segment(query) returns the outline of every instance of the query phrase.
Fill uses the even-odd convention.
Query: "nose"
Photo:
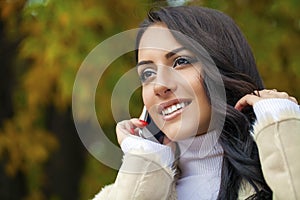
[[[167,96],[172,93],[172,90],[168,87],[167,86],[156,83],[155,82],[154,88],[154,92],[156,96],[163,97]]]
[[[157,71],[156,80],[153,87],[154,93],[157,96],[162,97],[166,97],[174,93],[177,87],[174,78],[172,78],[172,72],[165,67],[162,67],[162,69]],[[165,68],[167,69],[164,69]]]

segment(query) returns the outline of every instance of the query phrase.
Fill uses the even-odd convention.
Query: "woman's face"
[[[175,141],[206,133],[208,129],[211,116],[211,108],[207,97],[203,87],[203,82],[201,76],[201,63],[196,60],[194,54],[177,42],[169,30],[164,24],[160,23],[151,26],[145,31],[140,41],[138,56],[138,63],[137,68],[142,84],[143,91],[142,94],[144,103],[152,118],[156,124],[171,140]]]

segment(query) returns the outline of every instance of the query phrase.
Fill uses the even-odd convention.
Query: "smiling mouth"
[[[173,113],[184,108],[190,104],[192,102],[180,102],[176,104],[174,104],[172,105],[164,108],[161,112],[162,115],[165,116],[171,115]]]

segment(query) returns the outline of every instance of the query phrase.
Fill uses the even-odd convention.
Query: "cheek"
[[[211,106],[209,102],[208,98],[205,91],[203,87],[203,83],[201,81],[201,88],[200,86],[197,92],[197,97],[198,105],[200,109],[200,118],[199,127],[198,134],[203,134],[201,133],[206,132],[209,126],[211,118]]]
[[[155,96],[153,90],[154,89],[150,86],[148,85],[144,87],[143,86],[142,95],[143,101],[145,106],[151,117],[155,123],[158,127],[162,128],[164,123],[162,120],[158,120],[161,119],[156,111],[156,107],[157,103],[153,97]]]
[[[151,108],[153,104],[152,100],[153,94],[150,89],[149,86],[145,86],[144,88],[143,86],[142,92],[142,96],[144,104],[145,105],[147,109]]]

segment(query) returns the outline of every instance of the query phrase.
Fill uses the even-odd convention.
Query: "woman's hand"
[[[142,128],[143,128],[149,124],[147,122],[136,118],[133,118],[129,120],[124,120],[118,123],[116,127],[116,131],[118,142],[121,146],[122,141],[127,137],[131,135],[139,136],[139,129]],[[163,144],[171,147],[174,152],[175,147],[175,143],[171,141],[168,137],[164,136],[162,143]]]
[[[127,137],[130,135],[134,135],[138,136],[138,129],[141,128],[145,127],[147,124],[147,122],[140,120],[136,118],[133,118],[129,120],[124,120],[118,123],[117,122],[116,131],[118,142],[121,146],[122,141]]]
[[[297,104],[298,104],[297,99],[291,96],[290,96],[285,92],[278,92],[276,89],[270,90],[265,89],[260,91],[255,91],[251,94],[248,94],[243,97],[236,103],[235,108],[240,111],[245,107],[249,105],[252,106],[257,102],[263,99],[272,98],[277,98],[288,99]]]

